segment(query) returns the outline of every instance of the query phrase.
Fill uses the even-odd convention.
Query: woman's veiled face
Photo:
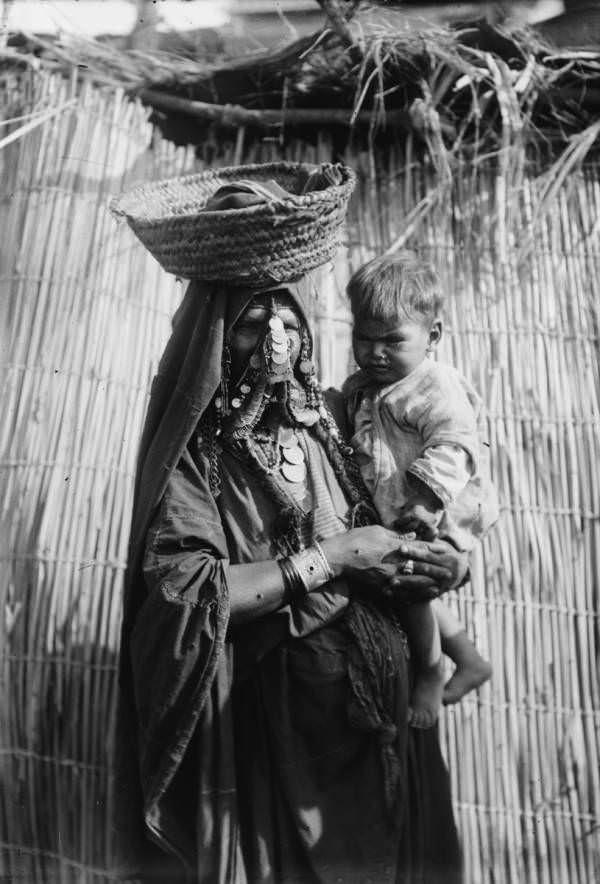
[[[231,358],[231,378],[234,383],[240,378],[247,365],[250,358],[268,329],[268,321],[275,313],[283,323],[289,342],[289,355],[291,366],[295,365],[300,352],[302,321],[289,294],[283,289],[257,295],[236,322],[231,331],[228,342]]]

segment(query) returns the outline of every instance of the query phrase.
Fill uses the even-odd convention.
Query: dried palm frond
[[[416,34],[406,30],[393,10],[361,10],[348,25],[353,44],[330,27],[274,52],[261,52],[211,65],[162,53],[125,52],[94,41],[72,41],[62,45],[36,40],[45,65],[79,66],[96,82],[120,86],[161,110],[161,120],[170,114],[180,120],[187,114],[196,120],[187,137],[200,142],[203,137],[202,118],[210,125],[290,128],[312,124],[357,127],[367,124],[369,132],[392,138],[397,127],[412,129],[423,141],[432,157],[442,141],[447,151],[470,149],[481,154],[501,149],[507,131],[518,132],[526,147],[552,155],[574,135],[592,124],[600,112],[600,52],[583,51],[555,52],[532,30],[501,31],[479,25],[457,29],[436,26]],[[431,139],[431,121],[442,138]]]

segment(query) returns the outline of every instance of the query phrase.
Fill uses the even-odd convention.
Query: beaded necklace
[[[219,461],[224,447],[247,465],[258,477],[276,506],[277,515],[274,525],[274,538],[283,555],[304,548],[306,538],[310,536],[312,502],[307,480],[306,456],[297,430],[306,429],[321,442],[351,508],[349,523],[352,527],[378,521],[358,468],[352,458],[353,451],[342,438],[334,419],[324,401],[312,360],[312,341],[305,325],[301,330],[301,342],[296,374],[290,358],[291,343],[281,319],[274,311],[266,323],[265,331],[242,376],[237,382],[230,398],[229,357],[228,348],[224,348],[221,387],[200,423],[198,441],[202,450],[209,460],[210,488],[215,497],[220,493]]]

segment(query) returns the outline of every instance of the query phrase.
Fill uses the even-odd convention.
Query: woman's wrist
[[[343,553],[343,544],[339,542],[342,536],[338,535],[327,539],[320,542],[320,547],[323,554],[327,561],[333,579],[340,577],[344,574],[346,563]]]
[[[306,595],[306,588],[299,571],[292,559],[293,558],[289,556],[276,560],[282,575],[284,586],[284,603],[292,602]]]
[[[335,574],[329,563],[325,552],[319,542],[315,541],[310,547],[279,561],[286,588],[294,597],[312,592],[334,579]]]

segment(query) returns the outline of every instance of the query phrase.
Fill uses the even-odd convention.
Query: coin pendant
[[[272,344],[272,350],[276,352],[287,352],[288,348],[287,342],[283,342],[279,343],[274,341]]]
[[[312,426],[318,421],[319,417],[318,413],[312,409],[307,409],[298,412],[295,416],[299,422],[306,426]]]
[[[313,363],[309,360],[302,360],[299,364],[299,368],[300,372],[307,375],[312,373],[313,369]]]
[[[274,316],[269,319],[269,326],[271,330],[276,331],[283,330],[284,326],[283,322],[280,317]]]
[[[288,463],[295,464],[304,463],[305,459],[304,451],[297,445],[293,447],[286,447],[282,448],[282,453],[284,458]]]
[[[306,477],[306,467],[305,463],[294,464],[284,461],[281,466],[282,475],[291,483],[300,483],[304,481]]]
[[[231,400],[231,406],[236,409],[240,408],[242,404],[242,400],[240,398],[236,397]]]
[[[294,430],[288,427],[284,427],[279,432],[279,444],[282,448],[293,447],[298,445],[298,438]]]
[[[247,384],[243,384],[240,386],[240,390],[242,394],[246,395],[251,392],[251,387]]]
[[[271,358],[274,363],[280,365],[284,363],[288,360],[287,349],[284,353],[275,352],[275,351],[271,354]]]
[[[302,390],[293,389],[290,395],[291,402],[295,409],[300,410],[306,409],[306,396]]]

